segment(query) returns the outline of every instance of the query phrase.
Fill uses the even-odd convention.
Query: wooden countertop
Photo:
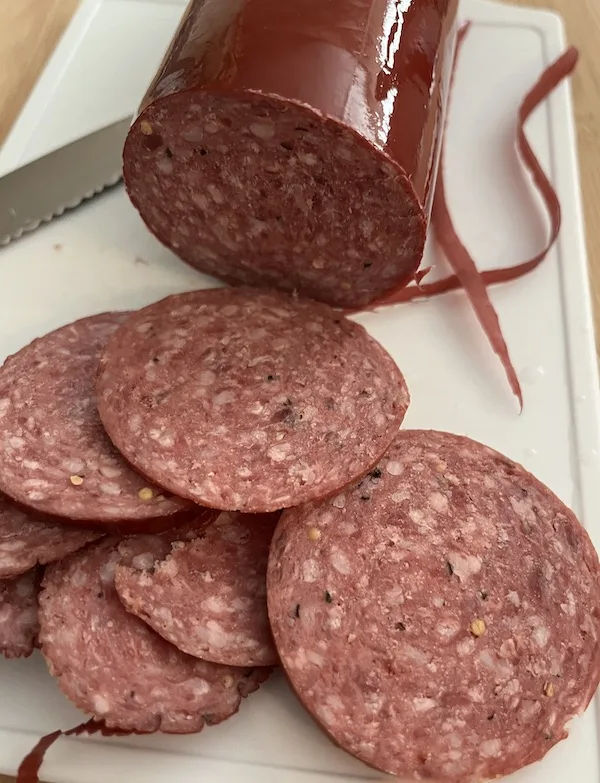
[[[600,56],[597,51],[600,34],[600,2],[596,0],[507,0],[513,4],[550,8],[561,13],[565,17],[570,42],[580,48],[582,58],[573,81],[578,129],[581,170],[587,227],[588,247],[596,317],[596,331],[600,345],[600,146],[597,141],[600,136]],[[0,144],[6,136],[44,65],[78,4],[78,0],[0,0]],[[13,779],[0,776],[0,783],[13,783]]]

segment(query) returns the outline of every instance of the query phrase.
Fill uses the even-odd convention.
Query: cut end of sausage
[[[124,177],[130,198],[153,234],[181,258],[198,269],[233,284],[266,286],[301,294],[339,307],[361,307],[403,281],[409,281],[421,262],[426,234],[426,219],[407,175],[385,155],[349,128],[300,104],[252,93],[241,96],[199,90],[182,92],[159,100],[145,108],[132,127],[124,149]]]

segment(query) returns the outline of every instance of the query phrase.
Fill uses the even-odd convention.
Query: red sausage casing
[[[156,236],[189,264],[229,282],[278,287],[341,306],[357,307],[412,279],[422,257],[438,159],[455,42],[456,0],[192,0],[127,139],[124,154],[124,177],[132,201]]]

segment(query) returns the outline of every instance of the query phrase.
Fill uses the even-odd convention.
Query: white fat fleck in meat
[[[539,702],[527,699],[524,699],[521,703],[518,712],[518,719],[524,723],[528,723],[532,720],[541,712],[542,708]]]
[[[341,626],[342,622],[343,612],[342,608],[338,606],[332,606],[329,610],[325,626],[330,629],[334,630],[338,630]]]
[[[437,633],[443,638],[448,639],[452,639],[461,631],[461,627],[458,621],[452,618],[444,618],[437,624],[436,629]]]
[[[219,406],[235,402],[237,398],[235,392],[231,390],[224,390],[216,395],[213,399],[213,403],[215,406]]]
[[[203,194],[195,192],[193,192],[191,196],[192,201],[203,211],[208,211],[209,207],[209,201],[207,197]]]
[[[567,591],[566,596],[567,600],[565,603],[561,603],[560,606],[562,611],[569,616],[573,617],[576,613],[576,607],[574,597],[572,591]]]
[[[536,516],[531,506],[531,501],[526,499],[521,499],[510,495],[509,501],[514,511],[520,519],[529,524],[536,522]]]
[[[109,712],[111,708],[110,704],[101,694],[96,694],[93,698],[93,705],[94,711],[96,715],[101,716]]]
[[[441,513],[447,511],[448,507],[448,501],[447,497],[443,494],[439,492],[434,492],[429,495],[428,500],[429,506],[436,511]]]
[[[200,697],[210,692],[211,688],[210,684],[205,680],[201,678],[197,678],[195,679],[187,681],[187,686],[191,688],[194,694],[198,697]]]
[[[268,140],[273,139],[275,132],[275,127],[273,121],[268,118],[264,118],[264,119],[256,121],[250,124],[249,129],[254,136],[263,140]]]
[[[109,482],[106,482],[99,485],[100,491],[104,494],[114,496],[118,496],[121,494],[122,490],[118,484]]]
[[[422,509],[411,509],[409,512],[409,516],[411,520],[418,526],[423,526],[424,521],[426,515]]]
[[[532,636],[537,645],[540,649],[544,649],[547,645],[549,641],[551,633],[549,628],[543,625],[538,625],[540,626],[535,627],[532,633]]]
[[[501,740],[496,738],[484,741],[480,746],[479,751],[481,757],[487,758],[491,758],[499,756],[501,752],[502,748],[502,744]]]
[[[167,607],[156,607],[155,614],[156,618],[164,622],[168,623],[172,622],[172,614],[171,610]]]
[[[400,476],[404,471],[404,464],[401,462],[393,460],[388,460],[385,466],[386,472],[394,476]]]
[[[309,153],[299,152],[297,156],[300,161],[306,165],[311,166],[315,166],[318,164],[318,160],[317,156],[313,153]]]
[[[276,462],[281,462],[285,461],[290,452],[291,444],[281,443],[283,444],[271,446],[267,452],[268,457],[272,460]]]
[[[85,470],[86,466],[85,462],[81,459],[77,458],[69,458],[62,461],[61,465],[66,472],[70,475],[79,474]]]
[[[154,565],[155,560],[154,556],[149,552],[141,553],[135,556],[132,560],[132,567],[137,570],[142,571],[151,569]]]
[[[204,141],[205,137],[205,132],[202,128],[197,125],[191,125],[184,130],[180,132],[181,138],[186,141],[192,143],[199,143]]]
[[[161,573],[171,578],[176,576],[179,572],[179,568],[176,561],[173,558],[169,557],[161,564]],[[211,576],[208,572],[204,581],[213,581]]]
[[[306,658],[308,662],[319,667],[322,667],[325,661],[324,657],[319,653],[310,649],[306,651]]]
[[[308,559],[303,562],[302,566],[302,570],[303,580],[306,582],[313,583],[320,577],[321,573],[320,567],[317,561],[313,559]]]
[[[517,654],[515,641],[511,638],[504,640],[499,648],[499,652],[502,657],[508,660],[514,660]]]
[[[32,470],[33,471],[41,469],[41,464],[34,460],[23,459],[22,463],[21,463],[24,468],[28,470]]]
[[[330,557],[330,561],[334,569],[340,573],[347,575],[351,573],[352,569],[348,558],[345,553],[336,548],[332,550]]]
[[[500,692],[501,696],[505,699],[509,699],[509,698],[518,694],[521,690],[521,685],[518,679],[514,678],[504,686]]]
[[[402,490],[393,493],[390,498],[393,503],[400,504],[405,501],[409,500],[411,494],[406,490]]]
[[[37,478],[32,478],[24,481],[22,486],[27,490],[41,490],[49,488],[49,482],[43,479]]]
[[[507,661],[498,657],[494,652],[488,649],[484,649],[479,653],[478,658],[481,664],[493,672],[499,681],[503,681],[509,679],[512,675],[514,670],[512,665]]]
[[[470,654],[474,651],[475,647],[475,641],[471,638],[466,638],[457,643],[457,652],[460,657],[464,657]]]
[[[230,636],[218,622],[214,620],[209,620],[205,623],[206,637],[207,643],[211,646],[221,649],[227,646],[230,642]]]
[[[549,561],[544,561],[542,568],[542,575],[546,581],[551,582],[554,574],[554,568]]]
[[[4,418],[8,411],[11,405],[11,402],[9,398],[2,398],[0,401],[0,419]]]
[[[112,585],[114,582],[114,578],[117,561],[114,557],[102,565],[99,572],[100,581],[105,585]]]
[[[206,610],[218,614],[223,614],[228,612],[230,607],[228,606],[227,602],[223,600],[220,596],[209,596],[201,602],[201,607]]]
[[[475,703],[483,703],[484,699],[484,694],[482,686],[476,686],[468,689],[468,696],[471,701]]]
[[[413,700],[413,704],[414,708],[417,713],[422,713],[427,712],[434,708],[438,703],[433,699],[425,697],[418,697]]]
[[[11,448],[17,450],[21,449],[25,444],[25,440],[22,438],[17,436],[13,436],[9,438],[8,443]]]
[[[108,465],[104,465],[99,468],[100,474],[104,477],[110,479],[119,478],[122,474],[122,469]],[[80,471],[73,471],[74,473],[78,473]]]
[[[480,572],[482,565],[482,561],[480,557],[472,555],[467,555],[456,552],[449,552],[447,559],[453,569],[453,573],[458,577],[461,582],[465,582],[466,580]]]
[[[516,591],[509,591],[507,594],[507,600],[512,604],[517,607],[520,607],[521,603],[520,597]]]
[[[426,665],[430,660],[430,656],[423,651],[407,643],[401,645],[399,650],[400,654],[420,665]]]
[[[339,509],[343,509],[344,508],[346,503],[346,499],[345,495],[341,494],[334,498],[332,502],[333,506]]]
[[[207,184],[207,189],[211,197],[216,204],[221,205],[224,203],[225,199],[222,193],[217,186],[211,183]]]
[[[173,172],[173,165],[172,160],[165,156],[157,159],[156,164],[157,169],[163,174],[168,175]]]
[[[300,463],[294,463],[290,469],[290,475],[298,478],[303,485],[315,483],[314,482],[316,478],[316,474],[314,470],[301,461]]]

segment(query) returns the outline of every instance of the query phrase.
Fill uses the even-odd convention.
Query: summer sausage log
[[[7,658],[27,657],[31,655],[36,645],[39,630],[38,609],[38,593],[41,574],[39,569],[33,569],[25,573],[10,579],[0,579],[0,653]]]
[[[128,610],[142,619],[164,638],[184,652],[202,659],[233,666],[266,666],[278,663],[268,622],[266,600],[266,571],[270,542],[280,514],[252,515],[224,513],[200,536],[186,542],[175,542],[170,553],[159,562],[117,566],[115,585],[122,602]]]
[[[168,497],[129,467],[106,436],[96,410],[95,385],[99,358],[107,340],[127,317],[127,313],[104,313],[79,320],[36,340],[8,359],[0,370],[0,419],[2,430],[0,449],[0,490],[22,506],[51,518],[89,523],[96,525],[156,525],[158,521],[172,527],[183,514],[191,513],[189,503],[178,498]]]
[[[40,643],[51,672],[68,698],[80,709],[104,721],[107,726],[142,732],[192,733],[200,731],[204,726],[219,723],[237,712],[242,698],[257,688],[269,675],[270,669],[246,669],[221,666],[188,656],[176,649],[123,607],[114,589],[114,575],[117,565],[151,561],[164,557],[170,548],[169,538],[156,536],[136,536],[125,539],[104,539],[46,569],[40,600]]]
[[[378,468],[356,486],[332,500],[284,512],[273,538],[267,580],[269,617],[281,661],[300,700],[337,744],[369,765],[391,774],[450,783],[478,783],[508,774],[538,759],[567,734],[566,724],[587,707],[600,679],[600,573],[598,558],[587,533],[561,501],[527,471],[491,449],[463,437],[432,431],[402,431]]]
[[[5,579],[22,574],[39,564],[44,565],[57,560],[76,551],[90,542],[100,537],[100,533],[39,521],[15,506],[12,502],[0,495],[0,579]]]
[[[110,339],[100,363],[97,390],[98,411],[111,440],[137,470],[174,494],[219,510],[265,513],[331,494],[368,471],[392,441],[406,413],[410,397],[402,374],[388,353],[360,326],[323,304],[291,297],[286,294],[242,287],[204,290],[170,296],[133,314]]]
[[[279,288],[345,307],[360,307],[413,278],[422,257],[438,159],[455,44],[456,0],[414,0],[403,4],[391,0],[192,0],[128,137],[124,151],[124,176],[130,198],[152,232],[187,263],[228,282]]]

